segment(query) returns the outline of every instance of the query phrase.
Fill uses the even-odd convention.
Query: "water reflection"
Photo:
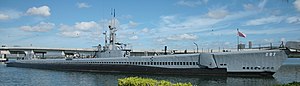
[[[276,79],[278,81],[281,83],[289,83],[295,81],[300,82],[300,65],[291,64],[289,65],[284,65],[280,68],[278,72],[273,75]]]

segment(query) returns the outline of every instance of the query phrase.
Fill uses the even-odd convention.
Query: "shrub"
[[[148,78],[133,77],[130,77],[126,78],[118,79],[118,86],[192,86],[192,84],[190,83],[180,83],[172,84],[171,82],[163,80],[160,80],[160,81]]]
[[[277,86],[300,86],[300,82],[294,82],[286,84],[276,85]]]

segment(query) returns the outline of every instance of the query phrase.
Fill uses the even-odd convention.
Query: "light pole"
[[[198,46],[194,41],[195,47],[196,45],[197,52],[198,54]]]

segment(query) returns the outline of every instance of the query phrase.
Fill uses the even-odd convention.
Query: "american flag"
[[[239,31],[238,32],[238,36],[245,38],[246,36],[247,35]]]

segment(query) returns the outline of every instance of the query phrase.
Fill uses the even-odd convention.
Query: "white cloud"
[[[209,1],[207,0],[181,0],[176,3],[178,5],[192,7],[196,7],[202,4],[202,3],[206,3],[205,4]]]
[[[92,7],[86,3],[77,3],[78,8],[87,8]]]
[[[225,42],[224,45],[231,45],[231,42]]]
[[[265,6],[265,5],[267,2],[267,0],[261,0],[263,1],[259,3],[258,6],[261,10],[263,10]]]
[[[298,28],[268,28],[270,29],[266,29],[254,30],[244,30],[243,32],[247,34],[280,34],[285,33],[298,32],[297,29]]]
[[[240,29],[241,32],[247,35],[247,37],[251,37],[253,35],[263,35],[268,34],[268,35],[272,34],[276,34],[291,33],[295,33],[299,32],[297,28],[275,28],[271,27],[273,28],[258,29],[260,30],[254,29],[242,29],[242,30]],[[217,36],[220,35],[218,36],[223,35],[236,35],[237,33],[236,29],[223,29],[225,30],[220,30],[214,31],[210,33],[204,33],[199,35],[213,36],[211,35],[214,34]]]
[[[210,25],[213,25],[221,21],[220,19],[207,18],[206,16],[192,16],[185,18],[181,18],[181,21],[178,17],[172,16],[162,16],[161,19],[160,26],[156,28],[161,32],[166,33],[164,32],[169,32],[168,34],[172,33],[174,34],[178,34],[189,33],[203,31],[211,28],[207,28],[212,26]]]
[[[135,27],[139,25],[138,23],[131,21],[129,21],[129,26],[131,27]]]
[[[263,42],[266,43],[273,43],[274,41],[274,39],[263,39]]]
[[[4,14],[0,14],[0,20],[8,20],[10,17],[9,16]]]
[[[51,9],[47,6],[43,6],[39,7],[33,7],[28,9],[26,13],[29,15],[35,15],[42,16],[46,17],[51,15],[50,10]]]
[[[281,38],[280,41],[285,42],[286,42],[286,38]]]
[[[272,23],[277,23],[281,22],[284,18],[283,16],[268,16],[270,17],[266,17],[258,19],[251,20],[247,22],[246,21],[246,25],[250,26],[255,25],[260,25]]]
[[[300,17],[294,16],[292,17],[288,17],[286,20],[287,23],[296,24],[300,24]]]
[[[0,20],[6,20],[17,19],[22,16],[22,13],[18,11],[14,10],[2,10],[4,11],[0,11]]]
[[[64,31],[66,32],[61,32],[61,35],[74,38],[79,37],[81,33],[80,31]]]
[[[55,24],[54,23],[46,22],[40,22],[40,23],[34,26],[21,26],[20,29],[25,31],[36,32],[45,32],[49,31],[54,28]]]
[[[168,40],[175,40],[179,41],[180,40],[196,40],[198,37],[196,35],[190,34],[182,34],[180,35],[175,35],[167,37]]]
[[[162,16],[160,17],[162,22],[164,23],[162,24],[171,24],[175,23],[176,17],[177,16],[172,15],[174,16]]]
[[[293,3],[295,7],[299,12],[300,10],[300,0],[297,0]]]
[[[60,32],[58,34],[65,37],[73,37],[71,38],[86,37],[88,39],[95,40],[93,39],[97,38],[96,40],[100,39],[99,38],[99,33],[100,35],[102,34],[101,30],[103,29],[102,27],[103,25],[107,26],[108,22],[109,21],[104,21],[100,23],[98,23],[94,21],[89,21],[87,22],[77,22],[73,25],[69,25],[61,24],[59,28]],[[96,35],[98,36],[95,36]]]
[[[117,19],[115,22],[116,28],[124,30],[132,29],[136,29],[134,28],[136,27],[141,23],[130,21],[128,23],[120,24],[120,23]]]
[[[78,22],[75,24],[75,28],[79,29],[80,30],[88,30],[93,28],[97,28],[98,26],[98,24],[96,22],[92,21],[88,22]]]
[[[149,29],[148,28],[144,28],[144,30],[143,28],[141,32],[146,33],[150,32],[149,31]]]
[[[256,7],[252,4],[244,4],[243,6],[245,10],[254,10]]]
[[[66,37],[70,37],[74,38],[79,37],[82,35],[82,31],[78,31],[80,30],[74,28],[73,26],[69,26],[67,25],[61,24],[59,28],[60,32],[59,34]]]
[[[156,43],[157,43],[161,45],[165,45],[166,43],[166,39],[161,38],[157,38],[155,39]]]
[[[247,11],[261,11],[259,12],[263,11],[267,2],[267,0],[259,0],[261,1],[257,4],[252,4],[248,3],[243,5],[244,9]]]
[[[226,17],[229,13],[226,9],[225,11],[225,7],[217,9],[209,10],[210,11],[206,14],[210,17],[216,19],[220,19]]]
[[[133,40],[137,40],[138,38],[139,37],[135,35],[135,36],[130,37],[129,39]]]
[[[137,33],[142,35],[147,34],[147,38],[146,39],[152,39],[154,43],[160,44],[162,45],[167,43],[169,44],[173,41],[177,41],[181,39],[191,41],[197,40],[199,38],[196,36],[213,36],[208,31],[212,31],[212,26],[217,26],[213,29],[215,29],[214,34],[233,35],[237,34],[236,33],[234,28],[233,30],[228,29],[224,29],[227,31],[223,32],[219,30],[226,28],[227,28],[232,26],[230,22],[227,21],[233,21],[250,16],[255,15],[259,12],[253,11],[240,11],[232,13],[230,13],[226,10],[227,6],[223,6],[225,7],[215,9],[209,11],[220,10],[221,10],[220,14],[221,13],[227,14],[221,17],[208,17],[208,13],[202,15],[192,16],[188,16],[184,17],[176,15],[172,15],[162,16],[160,17],[160,21],[157,26],[151,29],[150,32],[153,32],[151,33]],[[140,39],[144,39],[146,38],[140,35]],[[146,28],[145,31],[148,31]],[[219,25],[221,24],[222,26]],[[181,42],[184,43],[186,42]]]

